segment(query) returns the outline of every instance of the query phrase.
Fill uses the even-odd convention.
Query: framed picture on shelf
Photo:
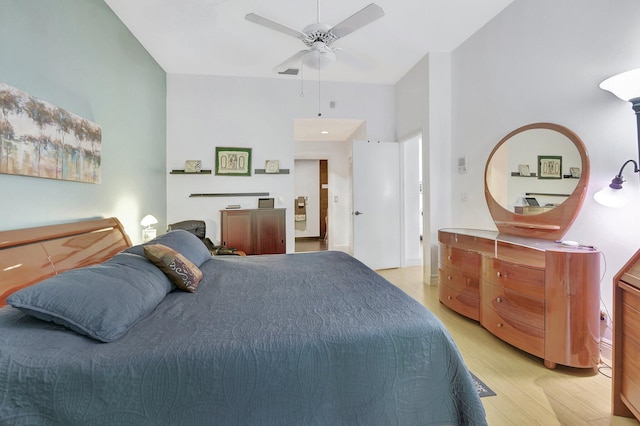
[[[184,171],[187,173],[200,173],[201,171],[201,161],[199,160],[187,160],[185,163]]]
[[[581,169],[578,167],[570,167],[570,176],[573,178],[580,178],[581,176]]]
[[[538,156],[538,179],[562,179],[562,156]]]
[[[251,148],[220,147],[216,147],[215,158],[215,175],[234,176],[251,176]]]
[[[279,173],[279,160],[266,160],[265,165],[265,173],[270,174],[275,174]]]
[[[530,169],[529,165],[525,164],[519,164],[518,169],[520,177],[521,176],[530,176]]]

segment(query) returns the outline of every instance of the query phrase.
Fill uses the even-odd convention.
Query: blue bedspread
[[[122,338],[112,343],[100,343],[53,324],[34,319],[9,306],[0,310],[0,424],[113,425],[431,425],[486,425],[483,407],[457,348],[439,320],[418,303],[352,257],[338,252],[243,257],[231,256],[214,257],[201,266],[205,277],[196,293],[174,291]]]

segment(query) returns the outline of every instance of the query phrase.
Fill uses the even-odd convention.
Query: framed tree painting
[[[215,172],[216,175],[232,176],[251,176],[251,148],[221,147],[216,147]]]

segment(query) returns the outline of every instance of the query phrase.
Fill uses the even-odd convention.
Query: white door
[[[381,142],[353,141],[353,256],[373,269],[399,268],[401,259],[400,152],[400,144],[393,142]]]

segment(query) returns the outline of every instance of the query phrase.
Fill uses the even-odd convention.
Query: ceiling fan
[[[332,27],[319,21],[319,0],[318,2],[317,22],[306,26],[301,32],[251,12],[245,16],[246,20],[299,39],[306,45],[307,49],[301,50],[275,68],[278,73],[283,74],[297,75],[298,71],[297,65],[302,63],[314,69],[321,69],[336,61],[336,53],[349,53],[333,45],[336,41],[384,16],[384,10],[379,6],[372,3],[355,13],[338,24]]]

